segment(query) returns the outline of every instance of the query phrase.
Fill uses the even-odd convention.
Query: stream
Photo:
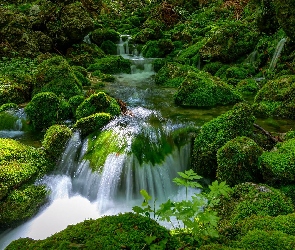
[[[181,200],[185,191],[173,184],[172,179],[177,176],[177,172],[186,170],[190,163],[190,140],[180,146],[172,144],[171,149],[164,157],[162,161],[153,163],[139,160],[133,152],[132,141],[139,135],[147,139],[150,148],[158,152],[161,148],[161,143],[170,139],[171,135],[175,130],[189,126],[200,127],[206,122],[230,109],[231,107],[219,107],[207,109],[198,109],[178,107],[173,104],[173,94],[177,90],[154,85],[154,73],[151,63],[153,59],[146,59],[136,55],[130,55],[128,47],[121,41],[118,47],[118,53],[132,61],[132,74],[118,74],[114,82],[106,84],[105,91],[127,103],[129,115],[120,116],[113,120],[102,130],[106,133],[110,132],[113,136],[104,141],[104,147],[116,140],[118,145],[125,144],[119,152],[111,152],[106,157],[103,166],[99,166],[100,171],[93,172],[90,161],[85,157],[90,140],[94,140],[98,138],[82,139],[78,132],[74,133],[67,146],[54,172],[39,180],[37,184],[46,184],[51,191],[48,203],[41,208],[38,214],[23,224],[12,230],[8,230],[0,235],[0,249],[4,249],[10,242],[21,237],[29,237],[35,239],[43,239],[66,228],[69,224],[75,224],[89,218],[95,219],[107,215],[112,215],[131,210],[133,206],[140,205],[143,199],[138,191],[145,188],[153,198],[157,198],[158,202],[165,201],[169,198],[173,200]],[[276,121],[269,119],[256,121],[267,130],[281,132],[287,132],[295,123],[285,120]],[[24,138],[19,126],[15,131],[0,132],[1,137]]]

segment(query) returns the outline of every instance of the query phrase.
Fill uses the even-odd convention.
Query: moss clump
[[[54,93],[50,92],[41,92],[33,97],[33,98],[25,108],[25,112],[27,113],[29,119],[32,123],[33,127],[38,130],[41,129],[46,128],[61,121],[64,117],[60,116],[62,110],[60,106],[61,102],[59,98]]]
[[[99,70],[103,73],[108,74],[127,73],[131,73],[131,65],[130,61],[120,56],[110,56],[96,60],[96,63],[92,64],[88,67],[88,71],[94,72],[93,71]]]
[[[174,48],[174,46],[171,40],[169,39],[161,39],[157,41],[149,41],[143,46],[142,51],[142,55],[147,58],[159,58],[167,56]]]
[[[102,112],[109,113],[113,116],[119,115],[121,112],[120,107],[114,98],[110,97],[110,96],[103,92],[98,92],[100,93],[93,94],[88,98],[83,101],[78,107],[76,111],[76,118],[79,119],[89,116],[93,114]]]
[[[18,109],[18,105],[14,103],[7,103],[0,106],[0,112],[12,110],[14,110]]]
[[[241,137],[237,137],[233,140],[229,141],[217,151],[217,162],[218,166],[217,171],[217,179],[220,181],[226,181],[227,184],[233,186],[237,184],[242,183],[247,181],[254,182],[259,182],[260,173],[258,167],[258,158],[263,152],[262,148],[257,145],[253,140],[247,137],[243,136]]]
[[[108,55],[116,55],[117,53],[117,45],[111,41],[109,40],[105,40],[107,41],[103,41],[103,42],[100,47],[101,47],[102,50]]]
[[[15,126],[15,122],[19,119],[18,118],[6,112],[0,112],[0,130],[13,130]]]
[[[278,231],[272,231],[252,230],[254,231],[250,231],[237,242],[233,245],[242,249],[257,250],[263,250],[267,249],[276,250],[289,249],[293,249],[295,245],[295,237]]]
[[[287,76],[282,76],[274,80],[268,81],[260,90],[257,94],[255,98],[253,107],[254,107],[256,113],[261,116],[271,116],[287,118],[295,119],[295,107],[294,103],[295,89],[295,75],[285,75]]]
[[[121,136],[114,131],[110,130],[107,130],[103,131],[96,131],[96,133],[95,134],[90,136],[88,142],[88,149],[84,157],[84,159],[86,159],[90,161],[90,165],[94,171],[100,171],[106,160],[108,155],[112,153],[116,154],[120,154],[124,152],[126,150],[127,144],[126,138],[122,138],[122,136]]]
[[[120,39],[120,34],[114,30],[113,29],[99,28],[101,29],[97,29],[91,32],[91,33],[90,37],[92,42],[99,46],[100,46],[106,41],[110,41],[113,43],[118,43]]]
[[[201,175],[205,177],[209,177],[216,178],[217,160],[216,156],[218,149],[222,147],[226,142],[238,136],[251,136],[253,129],[253,124],[255,119],[252,113],[252,109],[249,105],[241,103],[242,104],[235,105],[233,109],[222,115],[216,118],[211,121],[204,124],[199,133],[195,139],[193,148],[192,165],[194,171]]]
[[[85,77],[81,76],[82,77],[77,77],[74,71],[68,63],[62,56],[56,56],[44,61],[38,66],[36,76],[36,84],[34,89],[34,93],[43,92],[53,92],[58,96],[62,96],[68,99],[72,96],[82,94],[82,85],[81,78],[84,82]]]
[[[179,105],[201,107],[206,107],[220,105],[224,105],[233,104],[238,102],[242,100],[241,95],[233,90],[229,85],[222,81],[218,78],[213,77],[209,74],[205,72],[201,71],[197,73],[189,73],[185,79],[182,83],[174,97],[175,103]]]
[[[54,159],[58,159],[61,154],[62,153],[67,142],[70,138],[72,135],[72,131],[67,127],[63,125],[54,125],[47,129],[42,142],[42,145],[46,152]]]
[[[110,114],[106,113],[95,113],[95,114],[79,119],[74,126],[74,128],[79,129],[81,132],[82,136],[84,136],[99,130],[105,126],[111,119],[112,117]]]
[[[47,199],[46,199],[48,192],[46,189],[46,186],[41,186],[29,185],[16,190],[13,190],[4,201],[0,201],[0,228],[7,228],[18,225],[21,222],[31,217],[38,212],[39,208],[45,203]]]
[[[215,75],[218,71],[219,69],[223,67],[223,63],[219,62],[212,62],[205,64],[203,68],[202,69],[202,70],[207,72],[211,74],[211,75]]]
[[[197,69],[193,67],[187,65],[183,65],[178,63],[166,63],[159,71],[156,76],[155,79],[155,83],[167,87],[177,87],[181,85],[185,78],[188,73],[189,72],[193,71],[197,71]]]
[[[225,63],[234,61],[240,58],[241,56],[246,55],[252,51],[257,43],[258,39],[258,33],[254,26],[246,22],[240,21],[233,21],[231,22],[227,22],[222,26],[214,33],[200,50],[200,53],[203,59],[215,61],[220,61]]]
[[[165,249],[176,249],[179,247],[179,243],[170,235],[169,231],[150,218],[129,213],[103,217],[96,220],[85,220],[84,222],[74,225],[69,226],[64,230],[51,236],[44,240],[32,240],[22,239],[12,242],[7,248],[7,250],[13,249],[17,246],[18,249],[42,249],[46,248],[55,249],[61,248],[65,249],[69,249],[73,246],[77,246],[89,249],[118,249],[125,248],[134,250],[143,249],[146,245],[145,238],[148,236],[155,236],[154,244],[157,245],[164,240],[166,241]],[[27,245],[18,244],[18,241],[22,243],[25,241]]]
[[[264,178],[267,182],[274,183],[278,182],[279,183],[293,183],[295,179],[295,138],[294,138],[281,143],[278,143],[272,151],[268,152],[264,152],[259,159],[260,163],[260,167]]]
[[[250,79],[246,79],[239,82],[238,83],[236,87],[236,89],[242,93],[243,94],[248,95],[252,95],[257,93],[259,89],[259,87],[257,83],[254,79],[248,78]]]
[[[290,130],[292,131],[287,132],[284,137],[284,140],[287,140],[295,138],[295,131],[294,131]]]
[[[72,112],[72,113],[75,117],[77,107],[82,103],[85,99],[83,95],[77,95],[72,97],[68,100],[70,101],[68,102],[71,108]]]
[[[161,38],[162,36],[162,32],[160,30],[158,31],[154,29],[148,28],[143,28],[145,29],[141,29],[134,37],[134,42],[137,43],[144,44],[148,42],[149,41],[153,40],[157,40]]]
[[[230,197],[223,200],[222,201],[220,206],[221,210],[219,212],[223,219],[227,220],[233,225],[240,222],[245,219],[250,217],[254,215],[261,216],[271,216],[286,215],[294,212],[294,207],[290,199],[277,189],[267,186],[268,185],[256,184],[247,182],[242,184],[237,185],[233,188],[233,192]]]

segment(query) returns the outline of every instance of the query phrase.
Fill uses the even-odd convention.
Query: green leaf
[[[140,193],[148,203],[149,199],[150,201],[152,197],[150,196],[146,190],[142,189],[141,191],[140,189]]]
[[[153,241],[158,237],[155,236],[148,236],[144,238],[144,241],[148,244],[146,245],[151,245]]]
[[[131,209],[137,214],[142,214],[146,211],[145,210],[138,206],[135,206]]]

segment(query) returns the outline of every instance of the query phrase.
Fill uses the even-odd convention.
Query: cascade
[[[281,54],[281,52],[284,46],[287,39],[286,38],[282,38],[277,45],[273,56],[269,67],[269,71],[273,71],[276,66],[278,59]]]

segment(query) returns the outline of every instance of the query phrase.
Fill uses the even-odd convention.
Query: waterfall
[[[277,45],[273,56],[269,67],[269,71],[273,71],[276,66],[278,59],[281,54],[281,52],[284,46],[287,39],[286,38],[282,38]]]

